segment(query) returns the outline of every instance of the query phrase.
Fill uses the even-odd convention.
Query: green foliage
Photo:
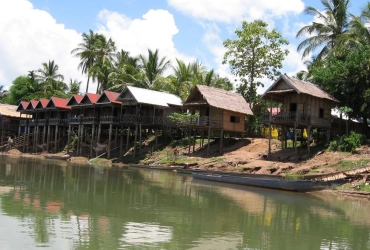
[[[77,148],[78,137],[77,135],[73,135],[72,137],[71,135],[70,146],[70,151],[75,151]]]
[[[189,123],[192,120],[194,120],[199,117],[199,111],[197,111],[193,114],[189,113],[179,113],[175,112],[168,116],[169,119],[173,122],[178,123],[176,122],[187,124],[185,123]]]
[[[224,42],[224,46],[227,50],[224,56],[223,63],[228,63],[233,74],[241,79],[241,84],[237,87],[237,92],[242,94],[248,102],[254,102],[257,95],[257,87],[264,85],[260,82],[256,81],[257,79],[266,78],[273,80],[276,76],[280,75],[279,69],[282,68],[282,63],[286,55],[288,55],[288,50],[284,50],[280,47],[283,45],[287,45],[288,41],[282,38],[281,34],[275,30],[269,31],[267,27],[269,25],[261,20],[257,20],[250,23],[246,22],[242,22],[242,29],[234,31],[238,38],[234,40],[228,39]]]
[[[365,135],[361,134],[358,134],[353,131],[351,131],[349,136],[344,135],[340,136],[336,139],[330,142],[330,144],[328,148],[328,150],[334,151],[349,152],[354,152],[356,148],[360,146],[364,143],[365,143],[366,139]]]
[[[175,140],[171,141],[170,146],[173,147],[184,147],[189,145],[193,145],[194,143],[194,139],[195,141],[194,137],[190,137],[190,142],[188,137],[184,137],[186,138],[182,138],[178,140]]]
[[[29,78],[25,76],[19,76],[13,81],[12,85],[9,90],[9,93],[7,102],[8,104],[17,105],[22,101],[28,101],[37,97],[38,87],[38,83]]]

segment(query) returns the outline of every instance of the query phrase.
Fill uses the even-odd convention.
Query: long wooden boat
[[[48,155],[44,155],[44,158],[50,159],[61,160],[66,160],[72,157],[71,156],[71,155],[66,154],[64,155],[58,155],[46,154]]]
[[[259,178],[242,176],[217,174],[201,173],[193,172],[192,174],[193,178],[202,180],[213,181],[252,186],[266,188],[286,190],[292,191],[307,192],[318,191],[333,188],[340,185],[351,182],[351,178],[344,178],[333,180],[328,181],[314,180],[287,180],[272,178]]]

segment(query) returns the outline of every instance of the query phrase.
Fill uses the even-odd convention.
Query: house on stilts
[[[222,154],[223,148],[223,142],[225,133],[240,134],[243,138],[246,125],[246,115],[253,115],[251,108],[242,95],[237,93],[203,85],[196,85],[184,103],[183,108],[193,114],[197,113],[200,115],[193,119],[186,121],[179,121],[178,125],[181,128],[189,131],[189,137],[191,132],[196,133],[198,132],[204,136],[205,131],[207,133],[208,143],[213,136],[213,138],[218,137],[220,140],[220,151]],[[207,153],[209,153],[209,142],[207,145]]]
[[[270,102],[269,112],[264,115],[262,121],[269,126],[269,131],[271,131],[271,126],[277,126],[281,127],[281,135],[282,143],[282,148],[286,148],[286,144],[288,129],[293,128],[292,139],[297,157],[297,148],[298,130],[306,129],[307,133],[307,150],[310,150],[311,131],[314,129],[321,131],[326,131],[327,139],[328,141],[330,137],[331,121],[331,111],[333,102],[339,102],[336,99],[316,85],[309,82],[304,81],[284,75],[281,75],[266,91],[262,96],[262,99]],[[278,113],[273,114],[272,103],[279,103],[280,109]],[[269,138],[269,156],[271,151],[271,135]]]

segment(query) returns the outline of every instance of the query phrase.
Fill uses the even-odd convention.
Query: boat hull
[[[258,178],[239,176],[228,175],[212,174],[205,174],[192,172],[193,178],[198,179],[210,181],[214,181],[228,183],[258,187],[276,189],[293,191],[306,192],[318,191],[332,188],[350,182],[350,180],[346,178],[329,181],[311,180],[287,180],[263,178]]]

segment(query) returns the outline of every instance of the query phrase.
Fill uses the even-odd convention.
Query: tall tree
[[[72,78],[70,78],[70,80],[68,88],[69,90],[68,95],[79,94],[80,92],[80,86],[82,83],[82,82],[75,79],[76,80],[72,80]]]
[[[112,70],[114,61],[114,57],[116,54],[116,49],[115,42],[111,38],[107,39],[104,35],[97,34],[94,46],[94,50],[93,54],[95,59],[94,65],[90,69],[90,74],[92,78],[98,82],[96,93],[103,92],[101,91],[105,90],[108,84],[108,77]]]
[[[88,34],[84,33],[82,35],[83,42],[79,44],[77,48],[73,49],[71,52],[75,57],[79,57],[80,58],[80,62],[77,68],[81,70],[83,74],[87,74],[88,77],[87,82],[86,89],[86,93],[88,92],[90,77],[89,72],[90,70],[93,66],[96,60],[96,51],[95,51],[97,36],[91,29]]]
[[[42,63],[43,67],[38,70],[38,74],[37,79],[40,83],[42,87],[45,97],[49,98],[54,95],[54,96],[58,96],[62,97],[65,93],[65,92],[68,88],[68,86],[63,82],[64,78],[63,75],[59,74],[58,69],[59,71],[59,66],[52,61],[49,60],[48,63]]]
[[[305,26],[299,30],[296,36],[298,38],[307,34],[310,36],[301,42],[298,47],[298,51],[303,50],[303,58],[318,48],[322,48],[316,58],[318,60],[322,60],[335,45],[340,35],[344,34],[347,30],[348,26],[348,16],[349,0],[320,0],[324,7],[324,11],[320,11],[313,7],[307,7],[304,12],[315,17],[319,20],[317,21]]]
[[[131,57],[129,52],[122,50],[116,53],[116,58],[112,72],[109,75],[109,80],[108,89],[114,91],[120,92],[127,86],[140,86],[142,81],[143,81],[144,75],[140,70],[139,63],[139,57]]]
[[[281,34],[276,31],[277,30],[268,31],[266,23],[260,20],[255,21],[250,23],[246,22],[242,22],[242,29],[237,29],[235,32],[237,39],[233,40],[229,39],[224,42],[224,46],[229,50],[225,53],[223,63],[227,63],[230,65],[231,71],[234,75],[240,78],[241,83],[236,90],[243,95],[250,104],[255,101],[257,97],[257,87],[264,84],[258,80],[264,78],[273,79],[280,74],[279,69],[282,68],[282,63],[288,51],[281,48],[282,45],[287,45],[288,41],[282,38]]]
[[[155,89],[159,90],[165,84],[166,80],[163,76],[164,71],[165,71],[170,64],[170,61],[166,59],[166,57],[159,58],[158,50],[153,51],[149,49],[148,50],[148,57],[141,55],[139,57],[140,63],[141,61],[141,66],[145,75],[145,80],[142,87],[149,89]]]

